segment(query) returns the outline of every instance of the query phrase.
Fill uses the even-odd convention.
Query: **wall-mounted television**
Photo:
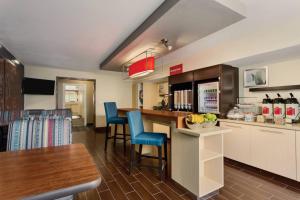
[[[53,80],[49,80],[30,78],[26,78],[26,76],[23,80],[23,94],[42,95],[54,95],[55,83],[55,81]]]

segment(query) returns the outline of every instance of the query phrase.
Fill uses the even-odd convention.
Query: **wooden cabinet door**
[[[221,122],[220,121],[220,126],[222,127],[231,129],[233,131],[224,134],[224,156],[231,159],[238,161],[243,163],[250,164],[251,158],[250,144],[251,140],[250,136],[251,132],[251,126],[244,125],[231,123]]]
[[[193,80],[193,72],[191,71],[187,72],[183,72],[185,73],[175,75],[169,76],[169,84],[173,85],[174,84],[186,83],[194,81]]]
[[[7,61],[5,63],[5,110],[14,111],[23,109],[24,99],[23,101],[22,88],[22,81],[24,73],[24,69],[21,67],[16,66],[11,63]]]
[[[205,68],[201,68],[197,70],[195,70],[193,71],[194,75],[194,81],[200,81],[212,79],[216,79],[220,77],[220,65],[216,65],[216,66],[207,67]]]
[[[274,128],[260,127],[256,126],[258,127],[254,127],[251,136],[251,158],[253,166],[281,175],[285,177],[296,180],[296,135],[295,131],[291,130],[287,130]]]
[[[2,59],[0,59],[0,111],[3,111],[4,109],[4,94],[5,84],[4,77],[5,79],[4,74],[4,60]]]

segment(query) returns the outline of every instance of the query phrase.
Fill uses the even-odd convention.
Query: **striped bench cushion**
[[[45,118],[43,119],[27,119],[17,120],[10,124],[8,135],[7,148],[8,151],[12,151],[19,150],[36,148],[54,146],[58,146],[62,145],[71,144],[72,142],[71,125],[71,121],[67,119],[51,119]]]

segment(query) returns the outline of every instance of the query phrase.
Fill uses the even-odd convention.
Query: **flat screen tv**
[[[38,79],[30,78],[24,78],[23,81],[23,94],[42,95],[54,95],[55,83],[55,81],[51,80]]]

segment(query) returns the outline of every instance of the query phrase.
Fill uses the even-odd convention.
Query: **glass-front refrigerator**
[[[219,82],[210,82],[208,83],[198,84],[198,112],[201,113],[210,113],[219,114]]]

